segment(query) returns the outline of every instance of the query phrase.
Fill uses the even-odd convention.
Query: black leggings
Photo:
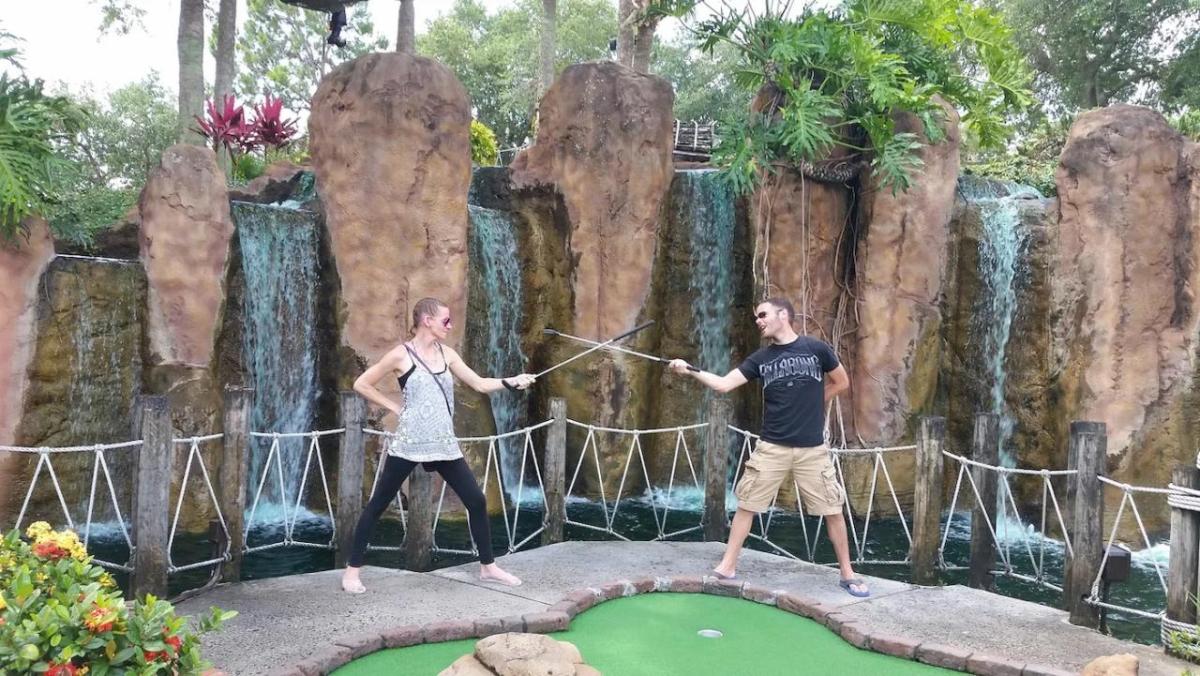
[[[494,562],[491,544],[489,524],[485,498],[464,458],[420,463],[426,471],[436,471],[445,481],[460,499],[468,512],[471,536],[479,552],[479,561],[486,565]],[[355,528],[352,549],[348,564],[352,568],[362,566],[369,539],[377,521],[397,494],[405,480],[411,473],[418,463],[394,456],[388,455],[378,483]]]

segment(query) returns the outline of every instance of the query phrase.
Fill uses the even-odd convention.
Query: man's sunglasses
[[[759,319],[764,319],[768,317],[771,311],[759,311],[755,316]],[[783,311],[778,309],[774,311],[776,312]]]

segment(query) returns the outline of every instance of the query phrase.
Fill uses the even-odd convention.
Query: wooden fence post
[[[341,391],[340,396],[340,423],[344,429],[339,447],[336,515],[338,527],[336,540],[335,567],[341,568],[347,565],[351,549],[354,529],[363,507],[363,494],[365,459],[365,448],[363,428],[366,421],[367,409],[366,401],[354,391]]]
[[[1074,486],[1073,526],[1071,536],[1073,555],[1067,564],[1064,587],[1064,599],[1071,623],[1095,628],[1099,628],[1099,609],[1086,602],[1098,573],[1103,553],[1103,485],[1099,478],[1104,474],[1107,444],[1105,424],[1101,422],[1073,421],[1070,426],[1070,458],[1074,460],[1077,473],[1069,480]]]
[[[544,494],[546,511],[545,526],[541,540],[543,545],[555,544],[564,541],[566,513],[566,401],[559,397],[550,398],[550,412],[553,422],[548,430],[546,447],[543,461],[544,467]]]
[[[728,538],[726,497],[728,468],[729,428],[732,418],[732,407],[729,398],[721,396],[713,396],[710,401],[708,415],[708,426],[704,461],[705,491],[702,522],[705,541],[718,541],[723,542]]]
[[[999,476],[994,470],[971,466],[970,471],[980,494],[972,513],[968,583],[971,587],[982,589],[992,589],[992,571],[996,563],[997,547],[987,523],[992,523],[992,529],[996,529],[997,499]],[[976,413],[972,445],[972,460],[991,466],[999,466],[999,415],[990,413]]]
[[[249,452],[249,423],[252,389],[238,386],[226,386],[224,393],[222,459],[219,476],[219,506],[228,531],[231,559],[223,564],[222,579],[229,582],[240,581],[245,545],[245,509]]]
[[[1196,596],[1198,592],[1198,563],[1200,559],[1200,512],[1172,506],[1170,522],[1170,546],[1167,585],[1167,619],[1195,625],[1197,620]],[[1200,489],[1200,470],[1194,465],[1178,465],[1173,472],[1172,483],[1182,488]]]
[[[917,584],[932,585],[938,583],[937,557],[940,540],[940,529],[943,498],[943,453],[946,423],[944,417],[922,417],[917,441],[913,516],[912,549],[910,553],[912,581]]]
[[[136,536],[131,587],[135,599],[151,593],[163,599],[166,595],[169,559],[170,504],[173,461],[173,435],[167,397],[159,395],[141,397],[141,438],[143,442],[139,455],[135,501],[134,524]]]

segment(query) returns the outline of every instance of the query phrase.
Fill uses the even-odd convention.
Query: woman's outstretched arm
[[[525,373],[505,378],[489,378],[481,377],[464,362],[455,350],[445,346],[444,351],[448,366],[455,377],[475,391],[486,394],[504,389],[506,382],[515,389],[525,389],[535,383],[535,378],[531,375]]]

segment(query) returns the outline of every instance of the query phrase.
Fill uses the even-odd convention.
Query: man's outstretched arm
[[[724,376],[720,376],[704,371],[689,371],[687,362],[681,359],[673,359],[669,365],[672,371],[678,374],[690,374],[704,385],[720,393],[727,393],[748,382],[746,376],[738,369],[734,369]]]

